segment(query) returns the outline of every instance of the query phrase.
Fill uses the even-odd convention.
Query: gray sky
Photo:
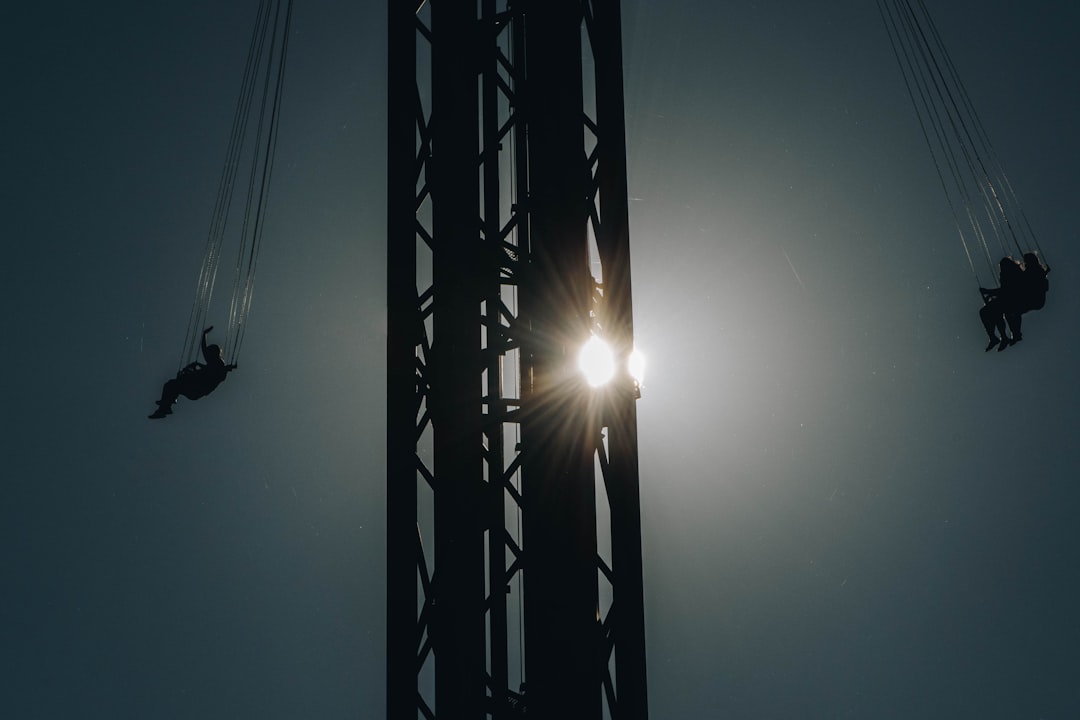
[[[956,0],[931,9],[1053,267],[1047,309],[1027,317],[1022,345],[985,355],[975,285],[873,2],[718,3],[638,0],[623,4],[636,340],[651,358],[647,386],[639,405],[650,709],[654,718],[1066,718],[1080,713],[1076,509],[1078,360],[1075,206],[1080,118],[1073,68],[1080,7],[1072,3]],[[253,311],[238,370],[215,394],[155,424],[145,418],[179,357],[256,3],[28,3],[5,14],[0,54],[5,69],[2,160],[4,329],[8,340],[2,362],[4,489],[0,533],[5,623],[0,631],[0,714],[14,718],[356,718],[384,714],[385,18],[383,3],[297,0],[278,159]]]

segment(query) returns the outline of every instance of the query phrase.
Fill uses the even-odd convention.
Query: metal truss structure
[[[456,720],[517,717],[645,720],[647,709],[635,381],[626,369],[633,343],[619,1],[610,0],[389,0],[388,250],[387,717]],[[591,334],[601,336],[613,348],[618,370],[612,382],[596,390],[575,369],[576,353]]]

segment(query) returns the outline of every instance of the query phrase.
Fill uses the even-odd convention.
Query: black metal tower
[[[388,267],[387,718],[458,720],[517,717],[645,720],[647,707],[636,419],[637,385],[626,370],[633,344],[619,0],[389,0]],[[615,351],[617,375],[601,389],[590,388],[574,367],[578,350],[592,334],[605,339]]]

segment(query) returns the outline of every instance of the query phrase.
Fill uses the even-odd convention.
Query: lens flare
[[[640,385],[644,384],[646,365],[646,359],[644,354],[639,350],[635,348],[632,351],[628,359],[628,371],[631,377]]]

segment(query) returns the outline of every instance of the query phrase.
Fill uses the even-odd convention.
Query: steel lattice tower
[[[458,720],[517,717],[645,720],[647,708],[635,382],[625,369],[633,344],[619,0],[389,0],[388,253],[387,718]],[[578,348],[594,333],[613,346],[618,369],[615,379],[601,389],[589,388],[574,366]]]

